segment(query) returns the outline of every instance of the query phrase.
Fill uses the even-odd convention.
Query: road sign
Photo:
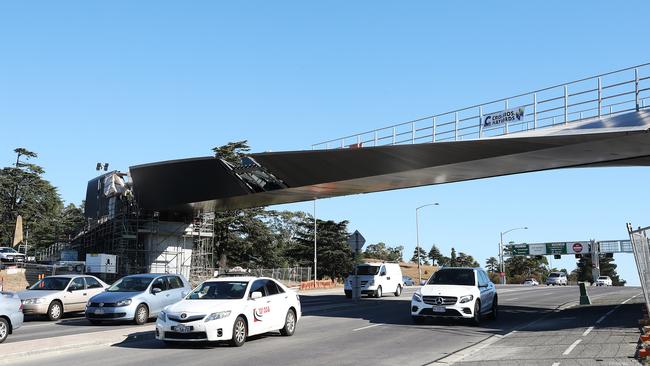
[[[556,255],[567,254],[567,248],[566,243],[562,242],[556,242],[554,243],[546,243],[546,253],[550,255]]]
[[[366,241],[364,237],[362,235],[358,230],[354,230],[356,231],[351,235],[350,235],[348,239],[348,243],[353,251],[361,251],[361,250],[364,245]]]
[[[529,255],[530,253],[528,244],[516,244],[514,245],[508,245],[507,247],[508,252],[509,250],[510,255]]]
[[[580,243],[574,243],[572,246],[573,251],[577,253],[581,253],[583,249],[583,245]]]

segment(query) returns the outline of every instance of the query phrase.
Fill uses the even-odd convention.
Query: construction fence
[[[648,233],[650,227],[640,228],[634,230],[628,222],[627,227],[632,247],[642,289],[644,295],[644,299],[647,309],[650,309],[650,241],[648,238]]]

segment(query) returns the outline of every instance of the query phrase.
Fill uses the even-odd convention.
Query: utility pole
[[[317,227],[316,206],[316,198],[314,198],[313,205],[314,228],[314,256],[313,260],[314,264],[314,287],[316,287],[317,275]]]
[[[417,258],[418,276],[418,285],[420,285],[422,281],[421,274],[421,264],[420,253],[419,230],[419,224],[418,215],[419,209],[429,206],[436,206],[440,204],[438,203],[430,203],[432,204],[427,204],[420,206],[415,209],[416,217],[416,254]]]

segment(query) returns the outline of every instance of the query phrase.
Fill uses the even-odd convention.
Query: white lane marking
[[[504,335],[503,338],[505,338],[518,332],[516,331],[518,330],[514,330]]]
[[[553,366],[560,366],[560,362],[556,362],[551,365]]]
[[[582,340],[583,339],[578,339],[566,349],[563,353],[564,356],[569,355],[572,351]]]
[[[380,324],[376,324],[363,327],[355,329],[352,330],[354,331],[358,331],[367,329],[383,325],[385,324],[381,323]]]
[[[590,327],[583,332],[582,336],[587,336],[594,328],[594,326],[592,326]]]
[[[636,295],[635,295],[622,302],[621,304],[625,304],[629,301],[636,297],[640,296],[642,294],[638,294]]]

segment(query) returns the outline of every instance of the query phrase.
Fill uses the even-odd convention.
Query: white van
[[[379,298],[385,293],[392,293],[396,296],[400,296],[402,291],[403,284],[402,279],[402,272],[398,263],[365,263],[357,266],[357,273],[359,277],[359,283],[362,294]],[[353,274],[346,279],[344,285],[345,297],[352,298]]]

